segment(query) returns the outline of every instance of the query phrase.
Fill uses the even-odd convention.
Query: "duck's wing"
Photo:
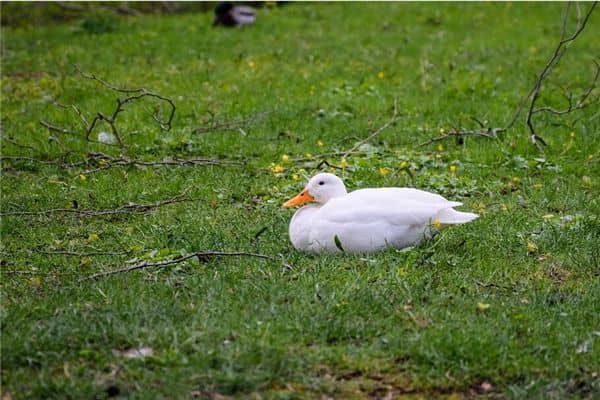
[[[370,224],[376,222],[383,222],[387,224],[407,226],[421,225],[430,223],[441,210],[460,205],[461,203],[448,201],[441,196],[435,194],[414,189],[402,188],[383,188],[379,189],[363,189],[352,192],[345,196],[332,200],[323,206],[319,214],[322,219],[335,223]]]

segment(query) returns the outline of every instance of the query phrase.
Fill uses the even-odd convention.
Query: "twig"
[[[241,165],[241,162],[203,158],[183,159],[168,159],[157,161],[148,161],[137,159],[133,159],[123,156],[116,158],[103,153],[90,153],[90,160],[94,160],[104,164],[99,167],[85,171],[84,173],[87,174],[93,173],[111,168],[117,166],[135,166],[139,167],[160,166],[187,166],[210,165]]]
[[[2,141],[5,141],[17,147],[31,150],[36,151],[36,149],[32,146],[24,144],[19,143],[13,139],[9,137],[2,137]]]
[[[226,121],[215,121],[213,116],[208,126],[199,127],[194,129],[192,133],[198,134],[216,131],[232,131],[247,127],[256,123],[260,121],[267,115],[271,113],[271,111],[267,111],[245,118],[241,118],[236,120]]]
[[[278,260],[277,258],[270,256],[256,253],[240,252],[229,252],[207,251],[199,251],[177,258],[163,261],[155,262],[144,261],[130,266],[114,270],[99,273],[88,276],[80,280],[81,281],[91,280],[116,274],[130,272],[135,270],[139,270],[153,268],[159,268],[184,262],[193,258],[197,258],[201,261],[205,261],[213,257],[240,256],[244,256],[270,260]],[[284,263],[288,268],[290,266]]]
[[[496,138],[498,134],[506,131],[512,128],[521,114],[528,100],[530,100],[526,117],[526,123],[530,132],[530,140],[541,150],[540,144],[546,145],[545,141],[535,132],[532,119],[535,114],[545,112],[557,115],[564,115],[583,108],[598,100],[587,101],[595,87],[600,75],[600,65],[595,61],[596,69],[593,80],[588,88],[574,105],[572,95],[568,95],[569,107],[563,110],[557,110],[551,107],[545,107],[535,108],[538,99],[542,84],[559,61],[570,44],[578,37],[585,27],[589,18],[597,4],[596,0],[588,11],[582,19],[579,3],[576,3],[577,9],[577,26],[575,32],[570,36],[566,38],[567,24],[570,7],[570,3],[566,3],[562,24],[560,40],[551,57],[542,70],[528,94],[521,99],[509,123],[503,127],[486,127],[478,121],[481,129],[475,130],[455,129],[443,135],[432,138],[420,145],[422,146],[454,137],[460,142],[464,136],[481,136],[489,138]]]
[[[47,128],[49,131],[64,134],[69,134],[71,133],[68,129],[61,127],[56,126],[42,120],[38,121],[42,126]]]
[[[552,69],[559,61],[568,47],[579,35],[584,29],[591,14],[595,8],[598,2],[594,2],[586,14],[583,19],[578,18],[576,31],[569,37],[565,39],[569,12],[571,2],[567,2],[563,18],[563,23],[560,40],[551,57],[544,67],[535,84],[531,96],[531,101],[528,110],[526,122],[530,132],[530,138],[531,142],[540,148],[539,143],[546,145],[543,139],[537,135],[532,121],[532,117],[536,111],[535,107],[544,79],[548,76]],[[589,90],[582,100],[585,100],[595,85],[599,73],[596,73],[593,83]]]
[[[34,251],[41,254],[54,255],[60,255],[80,257],[84,257],[103,256],[105,255],[110,256],[116,256],[130,254],[132,251],[113,252],[103,251],[83,252],[79,252],[64,250],[55,250],[39,249],[35,249]]]
[[[117,127],[116,122],[118,115],[124,111],[124,107],[129,103],[147,97],[154,98],[167,103],[170,107],[170,111],[166,121],[161,119],[155,115],[153,115],[154,120],[158,123],[162,130],[167,131],[171,129],[174,116],[176,111],[176,107],[173,101],[169,98],[143,88],[129,89],[117,87],[109,83],[93,74],[84,72],[76,65],[75,68],[80,75],[86,78],[97,82],[103,86],[118,93],[128,94],[124,99],[116,98],[117,105],[110,116],[102,113],[98,112],[86,129],[86,140],[91,141],[90,136],[96,127],[98,122],[103,121],[108,124],[120,147],[124,150],[127,147]]]
[[[342,156],[343,159],[347,159],[351,154],[361,146],[366,143],[379,134],[387,128],[392,124],[396,122],[398,118],[397,117],[398,112],[397,107],[397,101],[395,98],[393,109],[393,114],[391,118],[383,125],[377,129],[364,139],[355,144],[352,148],[345,152]]]
[[[11,211],[0,213],[0,216],[27,216],[46,215],[60,213],[68,215],[73,215],[79,217],[90,217],[107,216],[126,213],[133,214],[144,214],[165,205],[190,201],[194,201],[194,199],[187,197],[188,188],[180,194],[171,198],[154,203],[148,204],[143,204],[129,203],[113,209],[97,210],[86,210],[63,208],[50,209],[38,211]]]

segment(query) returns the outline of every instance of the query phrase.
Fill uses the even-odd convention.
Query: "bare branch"
[[[91,141],[90,137],[97,125],[98,121],[104,121],[110,126],[112,134],[114,135],[122,150],[127,147],[116,125],[117,118],[127,104],[146,97],[153,98],[168,104],[171,109],[166,120],[161,119],[156,114],[152,115],[153,119],[158,123],[162,130],[167,131],[171,129],[174,116],[176,111],[176,107],[173,101],[169,98],[143,88],[129,89],[117,87],[109,83],[93,74],[84,72],[75,64],[75,69],[81,76],[94,81],[107,88],[118,93],[129,95],[123,99],[116,98],[116,107],[110,116],[98,112],[89,125],[79,110],[75,106],[74,110],[87,125],[86,132],[86,140]]]
[[[60,208],[35,211],[11,211],[0,213],[0,216],[39,216],[50,215],[59,213],[83,218],[88,217],[94,217],[109,216],[119,214],[144,214],[163,206],[166,205],[184,202],[195,201],[187,195],[189,189],[186,189],[180,194],[171,198],[154,203],[148,204],[138,204],[130,202],[114,209],[94,210],[87,210],[64,208]]]
[[[597,4],[596,0],[588,10],[586,14],[582,17],[580,6],[576,2],[577,18],[577,24],[575,30],[571,35],[567,37],[568,19],[570,8],[570,3],[566,4],[563,16],[560,40],[551,57],[545,65],[528,94],[521,99],[509,123],[503,127],[484,127],[480,121],[475,119],[481,129],[477,130],[465,130],[456,128],[447,134],[432,138],[420,145],[424,145],[454,137],[461,143],[463,136],[481,136],[489,138],[496,138],[498,134],[506,131],[513,127],[521,114],[528,100],[526,123],[530,132],[530,140],[541,150],[540,144],[546,144],[540,136],[536,134],[532,119],[535,114],[545,112],[557,115],[564,115],[583,108],[597,101],[599,99],[590,99],[590,95],[595,88],[600,74],[600,67],[595,60],[596,69],[593,80],[588,88],[574,105],[572,99],[572,94],[568,96],[569,106],[563,110],[557,110],[551,107],[535,107],[543,83],[554,67],[560,60],[566,50],[575,39],[581,34]]]
[[[178,258],[155,262],[144,261],[130,266],[118,269],[90,275],[80,280],[81,281],[91,280],[116,274],[151,268],[158,268],[181,263],[193,258],[198,258],[198,261],[205,262],[214,257],[251,257],[276,261],[280,261],[275,257],[256,253],[240,252],[229,252],[207,251],[198,251]],[[289,264],[283,263],[287,268],[291,268]]]
[[[454,136],[459,141],[468,136],[476,136],[485,137],[491,139],[497,138],[498,134],[506,130],[503,128],[488,128],[482,127],[481,129],[473,130],[467,130],[455,128],[447,133],[444,134],[437,137],[433,137],[426,141],[420,144],[419,146],[424,146],[435,142],[444,140]],[[480,120],[474,119],[480,124],[481,124]]]
[[[530,138],[531,142],[541,149],[539,143],[545,145],[544,140],[539,136],[536,133],[532,120],[534,114],[535,108],[544,79],[548,76],[552,69],[558,62],[570,44],[578,37],[585,27],[589,18],[598,3],[594,2],[582,19],[578,17],[577,27],[573,34],[565,39],[569,12],[570,3],[567,3],[563,18],[563,24],[561,34],[561,38],[552,55],[538,76],[531,95],[531,99],[526,118],[526,122],[530,132]]]
[[[357,143],[350,149],[345,152],[342,156],[343,160],[347,158],[357,150],[361,146],[366,143],[379,134],[391,125],[397,121],[398,117],[397,118],[398,113],[397,106],[397,101],[395,98],[393,108],[393,114],[391,118],[383,125],[377,129],[364,139]]]
[[[81,252],[62,250],[35,249],[33,250],[37,253],[51,255],[59,255],[81,257],[106,256],[116,256],[130,254],[132,251],[113,252],[103,251]]]
[[[244,118],[236,119],[228,121],[218,121],[214,120],[214,115],[213,117],[207,126],[195,128],[192,132],[196,134],[206,133],[210,132],[219,131],[233,131],[248,127],[261,121],[267,115],[272,112],[268,111],[266,112],[262,112],[252,116]]]
[[[66,128],[56,126],[42,120],[41,119],[38,123],[52,132],[56,132],[62,134],[70,134],[71,132]]]

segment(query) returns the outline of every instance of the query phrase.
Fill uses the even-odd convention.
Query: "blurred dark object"
[[[9,2],[1,1],[1,26],[6,27],[32,27],[49,24],[64,23],[85,18],[91,14],[106,13],[115,15],[132,16],[146,14],[173,14],[193,12],[208,12],[214,8],[215,2],[171,2],[167,1],[149,2],[108,1],[96,2]]]
[[[238,5],[228,2],[220,2],[215,8],[215,17],[213,22],[213,26],[223,25],[229,27],[235,27],[254,23],[256,19],[256,12],[254,8],[247,6]]]

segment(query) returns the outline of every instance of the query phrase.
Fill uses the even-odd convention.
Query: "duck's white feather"
[[[477,218],[476,214],[456,211],[452,209],[462,203],[449,201],[439,195],[411,188],[380,188],[358,190],[329,199],[323,204],[314,204],[303,207],[296,212],[290,224],[290,238],[295,248],[313,253],[332,252],[369,253],[381,250],[386,247],[402,248],[420,243],[423,239],[431,237],[433,222],[445,225],[464,223]]]

